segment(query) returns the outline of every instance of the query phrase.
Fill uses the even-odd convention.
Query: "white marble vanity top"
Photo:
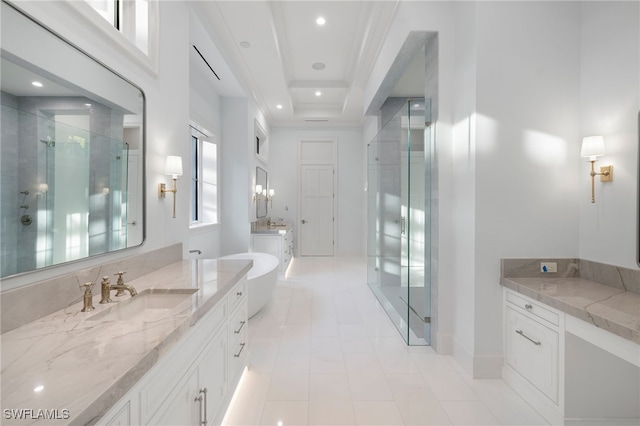
[[[501,277],[502,285],[546,304],[568,314],[588,322],[602,329],[634,342],[640,345],[640,294],[609,286],[581,278],[512,278]]]
[[[138,292],[152,288],[198,288],[197,292],[188,297],[164,316],[149,322],[139,320],[115,321],[88,319],[111,306],[115,303],[100,305],[100,282],[93,287],[95,311],[81,313],[82,303],[76,304],[8,332],[0,336],[1,354],[2,424],[82,424],[93,423],[118,401],[198,319],[219,302],[252,266],[252,262],[245,260],[220,260],[201,259],[179,261],[149,274],[126,283],[135,287]],[[29,419],[20,421],[8,420],[6,410],[33,410],[25,413]],[[39,410],[56,410],[57,420],[32,420],[39,414]],[[128,300],[130,295],[115,298],[112,291],[112,300]]]

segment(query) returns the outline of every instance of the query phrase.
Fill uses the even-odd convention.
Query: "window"
[[[120,32],[130,41],[146,54],[149,54],[149,0],[85,0],[88,4]]]
[[[217,165],[218,153],[218,149],[215,136],[200,129],[191,127],[191,168],[192,172],[191,181],[191,225],[214,224],[218,223],[218,169]]]

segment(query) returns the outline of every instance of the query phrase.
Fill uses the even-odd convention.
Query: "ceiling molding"
[[[290,89],[299,88],[349,88],[349,84],[345,81],[335,80],[295,80],[290,82],[288,86]]]

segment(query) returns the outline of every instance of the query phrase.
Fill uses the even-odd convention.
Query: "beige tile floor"
[[[547,425],[545,421],[501,380],[472,380],[451,356],[438,355],[429,347],[410,347],[406,345],[366,284],[366,267],[364,258],[331,258],[296,258],[289,270],[287,279],[280,279],[270,304],[249,321],[250,348],[248,366],[224,420],[224,425],[271,425],[278,426],[301,425]]]

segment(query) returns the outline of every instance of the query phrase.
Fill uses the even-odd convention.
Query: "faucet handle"
[[[127,273],[124,271],[119,271],[113,275],[118,277],[117,281],[117,285],[120,286],[124,285],[124,282],[123,275]],[[123,289],[119,288],[114,296],[118,297],[122,296],[125,294]]]
[[[111,285],[110,284],[109,278],[108,276],[104,276],[102,277],[101,288],[101,299],[99,303],[102,304],[110,303],[112,301],[110,298]]]
[[[83,307],[81,311],[82,312],[88,312],[93,310],[94,308],[92,303],[92,299],[93,295],[91,290],[94,284],[94,283],[90,282],[86,283],[80,286],[85,288],[85,289],[83,297]]]

